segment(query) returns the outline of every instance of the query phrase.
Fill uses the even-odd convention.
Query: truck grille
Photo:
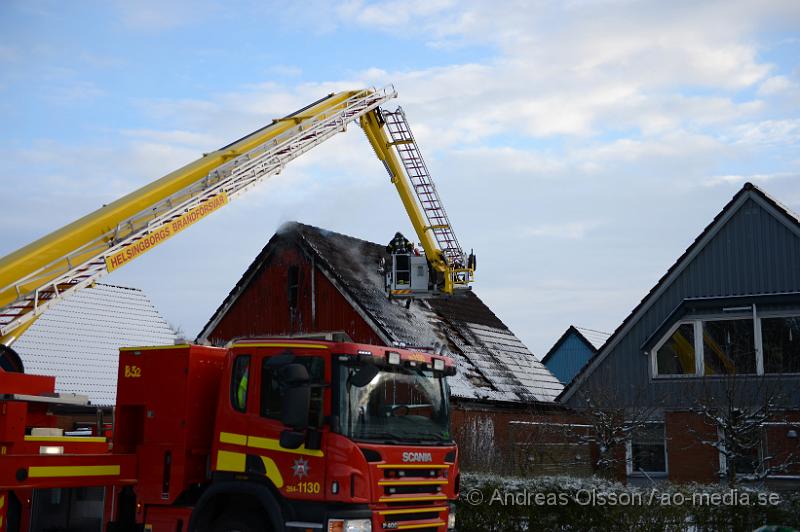
[[[433,532],[443,530],[446,525],[446,517],[447,505],[439,505],[425,508],[393,509],[383,510],[378,512],[381,518],[381,529],[386,530],[409,530],[413,529],[416,532],[425,531],[429,531]]]
[[[443,490],[448,483],[448,465],[439,465],[381,464],[377,467],[383,473],[378,483],[382,490],[382,494],[378,501],[391,506],[418,505],[439,505],[448,499]]]

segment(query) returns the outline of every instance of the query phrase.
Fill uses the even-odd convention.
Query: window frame
[[[760,360],[759,370],[762,372],[758,374],[768,377],[795,376],[800,376],[800,372],[765,372],[762,331],[761,319],[780,318],[800,318],[800,311],[795,312],[779,311],[766,311],[759,315],[759,324],[757,332],[757,337]]]
[[[675,322],[654,346],[650,351],[651,367],[651,376],[657,378],[672,378],[676,379],[687,378],[694,378],[701,374],[703,369],[698,366],[703,363],[703,358],[697,354],[702,348],[702,323],[697,320],[685,319]],[[658,373],[658,352],[671,338],[680,327],[688,324],[693,326],[693,334],[695,365],[695,370],[694,374],[679,374],[675,373],[665,374]]]
[[[309,427],[319,429],[325,425],[324,421],[326,404],[325,399],[325,389],[330,386],[329,380],[325,378],[328,371],[326,357],[316,353],[311,354],[301,353],[300,354],[294,353],[295,357],[294,363],[303,363],[304,360],[316,360],[320,362],[322,366],[322,374],[318,383],[311,380],[312,396],[314,392],[314,388],[319,389],[319,408],[318,419],[312,420],[311,415],[314,409],[310,409],[309,416]],[[272,390],[270,386],[272,379],[266,379],[266,375],[273,375],[278,371],[278,367],[270,368],[267,367],[268,362],[273,355],[267,355],[262,358],[259,374],[260,384],[258,403],[258,412],[259,418],[281,422],[280,411],[273,415],[268,415],[264,410],[265,402]],[[316,398],[312,397],[311,400],[312,406]],[[311,376],[310,368],[308,368],[310,378]]]
[[[669,475],[669,464],[668,441],[666,428],[667,428],[665,420],[654,420],[650,421],[646,421],[642,424],[649,425],[661,425],[663,429],[664,470],[656,472],[644,471],[633,471],[633,435],[634,431],[631,432],[631,436],[626,440],[626,473],[628,477],[649,478],[666,479]]]
[[[231,406],[235,412],[244,414],[248,413],[248,405],[253,381],[251,373],[252,365],[252,356],[249,354],[238,354],[233,359],[231,366],[229,392],[229,401]],[[238,392],[238,382],[235,390],[234,385],[234,381],[238,364],[240,360],[247,360],[247,387],[245,391],[244,406],[240,409],[236,395]]]
[[[287,295],[288,305],[290,312],[295,312],[299,306],[299,296],[300,280],[301,276],[300,267],[296,265],[291,265],[287,270]]]
[[[757,455],[757,460],[759,465],[763,465],[768,459],[766,456],[768,447],[768,442],[767,440],[768,434],[766,430],[766,425],[761,425],[759,436],[759,443],[756,449]],[[721,478],[728,475],[728,458],[722,449],[718,451],[719,465],[719,474]],[[718,438],[724,448],[726,442],[721,430],[718,426],[717,431]],[[736,478],[744,478],[750,475],[759,473],[756,471],[753,473],[737,473]],[[768,475],[768,478],[773,475]]]
[[[779,373],[773,372],[765,373],[765,367],[761,320],[771,318],[800,318],[800,310],[772,310],[760,311],[754,303],[748,312],[715,313],[685,317],[675,322],[649,351],[650,361],[650,373],[652,379],[691,379],[704,378],[719,379],[731,377],[732,374],[704,375],[705,367],[703,332],[703,322],[749,319],[753,321],[753,331],[755,362],[756,369],[755,373],[740,373],[734,374],[743,378],[754,377],[771,377],[798,376],[800,372]],[[679,327],[688,324],[692,324],[694,328],[695,374],[662,374],[658,372],[658,350],[666,344]]]

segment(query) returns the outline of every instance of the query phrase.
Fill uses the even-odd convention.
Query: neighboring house
[[[411,347],[435,348],[453,356],[459,373],[449,379],[453,411],[453,428],[462,450],[462,463],[479,467],[487,464],[496,468],[509,463],[500,459],[508,444],[509,422],[528,416],[531,409],[550,409],[562,386],[528,349],[478,297],[473,291],[449,298],[407,301],[389,301],[384,292],[382,275],[378,273],[379,260],[386,255],[385,246],[298,223],[287,223],[274,235],[255,259],[200,333],[198,340],[219,343],[237,337],[263,335],[287,335],[342,330],[352,341],[387,346],[402,344]]]
[[[628,316],[599,351],[563,391],[558,400],[565,405],[587,414],[586,405],[607,402],[624,409],[629,417],[647,410],[647,424],[639,424],[627,446],[627,473],[629,477],[666,478],[672,480],[709,482],[735,473],[745,478],[760,477],[789,478],[800,473],[795,463],[800,457],[800,290],[800,221],[796,215],[749,182],[740,190]]]
[[[79,291],[59,302],[45,312],[13,345],[23,361],[26,373],[56,376],[56,391],[64,393],[75,393],[88,396],[93,405],[108,407],[115,405],[117,383],[118,351],[120,347],[174,344],[177,335],[141,290],[102,284],[92,287]]]
[[[571,325],[562,335],[544,357],[541,361],[562,384],[568,384],[580,370],[597,352],[610,335],[609,333],[578,327]]]

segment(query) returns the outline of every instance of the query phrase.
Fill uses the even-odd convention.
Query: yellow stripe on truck
[[[405,509],[389,510],[382,510],[377,512],[381,515],[385,515],[406,514],[412,513],[431,512],[439,512],[444,511],[448,509],[448,507],[442,506],[440,507],[426,507]]]
[[[219,442],[224,443],[238,445],[243,445],[243,446],[247,444],[247,436],[239,434],[225,432],[221,432],[219,436]]]
[[[320,450],[310,450],[302,446],[296,449],[290,449],[281,447],[279,439],[258,437],[226,432],[221,432],[219,436],[219,441],[223,443],[243,446],[247,446],[251,448],[293,454],[297,454],[318,457],[323,457],[324,453]]]
[[[110,465],[108,466],[32,466],[28,468],[28,478],[35,478],[79,477],[100,476],[120,476],[120,465]]]
[[[246,454],[219,450],[217,454],[217,470],[235,472],[244,472],[246,463]]]
[[[57,442],[80,443],[104,443],[107,441],[105,437],[61,436],[31,436],[27,435],[23,437],[25,442]]]
[[[274,461],[270,458],[265,456],[260,456],[265,469],[265,473],[266,477],[272,481],[275,486],[279,489],[283,487],[284,483],[282,476],[277,466]]]
[[[446,523],[443,521],[437,521],[435,522],[424,523],[416,524],[398,525],[394,530],[407,530],[425,528],[433,528],[445,525]]]
[[[393,496],[385,497],[380,497],[378,502],[406,502],[427,501],[446,500],[448,496],[442,495],[430,495],[432,496],[400,497]]]
[[[316,344],[285,343],[253,343],[243,342],[234,344],[230,347],[270,347],[293,348],[320,349],[328,349],[328,345]]]
[[[310,450],[302,446],[296,449],[288,449],[281,446],[278,439],[249,436],[247,441],[248,447],[286,453],[297,454],[319,457],[323,457],[324,453],[320,450]]]

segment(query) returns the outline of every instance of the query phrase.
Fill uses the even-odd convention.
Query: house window
[[[658,374],[663,375],[693,375],[695,370],[694,325],[691,323],[684,323],[679,326],[656,351],[657,369]]]
[[[781,315],[776,312],[759,313],[754,306],[745,308],[749,312],[744,316],[718,316],[685,320],[674,326],[651,350],[652,373],[656,376],[710,376],[800,373],[800,315]]]
[[[298,266],[290,266],[288,270],[288,301],[290,310],[296,310],[298,303],[299,270]]]
[[[648,474],[667,474],[667,467],[665,429],[664,423],[647,423],[633,430],[629,444],[628,463],[628,469],[631,474],[643,473]]]
[[[723,475],[740,476],[756,475],[762,472],[765,465],[764,448],[765,439],[764,427],[760,425],[753,425],[750,429],[741,428],[749,425],[748,421],[742,421],[739,416],[747,416],[746,412],[734,411],[727,423],[741,427],[737,430],[731,431],[730,441],[722,433],[722,427],[719,428],[719,439],[724,447],[720,454],[720,471]]]
[[[764,373],[800,373],[800,317],[778,317],[776,318],[761,318],[761,333],[763,343]]]
[[[704,370],[706,375],[756,374],[756,357],[753,319],[732,319],[730,320],[704,321],[702,325],[703,329]]]
[[[736,476],[743,475],[753,475],[759,472],[761,464],[760,446],[751,448],[744,449],[738,454],[727,459],[726,471],[730,471],[732,467],[735,467]]]

